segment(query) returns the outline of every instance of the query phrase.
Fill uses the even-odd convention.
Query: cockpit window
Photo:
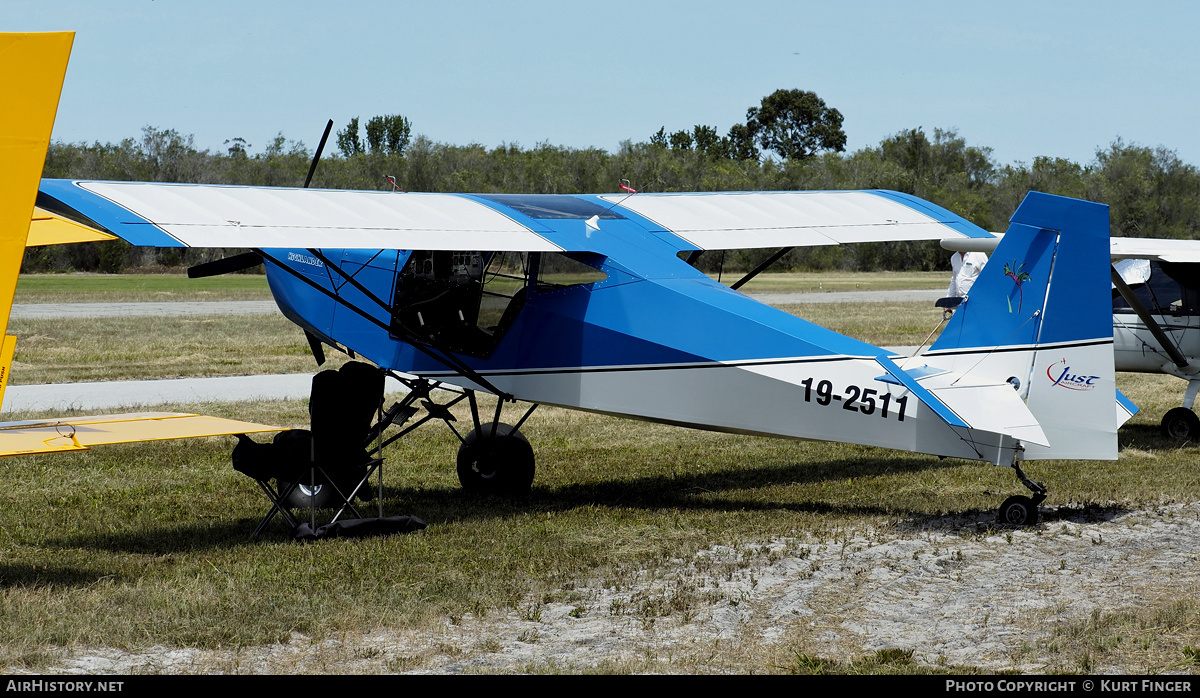
[[[523,305],[529,276],[528,253],[460,251],[414,251],[398,277],[393,301],[392,336],[407,341],[418,341],[446,350],[484,358],[491,354]]]
[[[551,291],[572,286],[590,284],[607,279],[607,274],[597,267],[602,259],[599,255],[586,255],[578,253],[565,254],[561,253],[540,253],[537,270],[537,289],[539,293]],[[585,262],[585,258],[597,266],[593,266]]]
[[[531,283],[536,284],[536,293],[547,293],[604,280],[607,275],[598,268],[604,257],[595,254],[455,251],[414,251],[398,276],[393,301],[391,335],[395,338],[483,358],[491,354],[525,305]]]

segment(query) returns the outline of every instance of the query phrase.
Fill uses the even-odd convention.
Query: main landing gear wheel
[[[1200,419],[1192,410],[1185,407],[1177,407],[1168,411],[1162,420],[1160,427],[1163,436],[1180,440],[1193,440],[1200,437]]]
[[[999,509],[998,520],[1001,524],[1016,526],[1029,526],[1037,523],[1039,517],[1037,506],[1031,498],[1020,495],[1010,497],[1003,502]]]
[[[469,433],[460,446],[457,457],[457,471],[460,482],[466,491],[482,493],[522,494],[529,492],[535,473],[535,463],[533,449],[525,437],[512,426],[502,423],[484,423]]]

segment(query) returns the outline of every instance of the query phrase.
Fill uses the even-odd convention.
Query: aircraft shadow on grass
[[[827,482],[843,482],[848,478],[868,478],[958,467],[968,463],[962,460],[914,457],[882,460],[851,458],[816,464],[777,464],[754,467],[735,466],[704,473],[620,479],[552,488],[536,485],[528,495],[513,497],[467,493],[457,488],[384,487],[384,514],[413,514],[438,527],[461,521],[502,520],[535,512],[564,512],[587,506],[657,510],[680,510],[725,512],[776,510],[829,515],[927,517],[927,512],[873,505],[844,505],[800,497],[757,500],[737,493],[762,489]],[[250,517],[244,515],[221,522],[208,521],[115,532],[77,534],[44,543],[50,548],[99,550],[114,553],[158,555],[257,545],[250,537],[258,511]],[[278,541],[286,528],[277,522],[269,529],[268,544]],[[377,503],[373,501],[359,505],[364,515],[375,515]],[[9,583],[10,576],[0,571],[0,585]],[[991,515],[981,509],[981,516]]]

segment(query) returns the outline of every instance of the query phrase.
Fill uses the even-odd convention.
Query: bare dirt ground
[[[1200,502],[1130,512],[1117,507],[1101,511],[1043,510],[1044,522],[1031,529],[996,529],[985,518],[946,517],[918,526],[902,522],[885,530],[846,531],[822,540],[782,537],[736,548],[720,547],[633,574],[623,581],[582,580],[572,589],[529,600],[520,608],[441,620],[419,629],[378,631],[317,642],[296,634],[288,643],[233,651],[154,647],[135,653],[102,648],[53,650],[44,671],[68,673],[334,673],[416,672],[424,673],[632,671],[636,672],[719,673],[771,670],[795,663],[797,652],[845,662],[883,648],[911,651],[914,662],[1032,673],[1067,670],[1106,673],[1198,670],[1194,663],[1174,666],[1150,653],[1114,654],[1089,667],[1064,664],[1052,641],[1055,629],[1104,613],[1150,607],[1176,599],[1195,599],[1200,588]]]

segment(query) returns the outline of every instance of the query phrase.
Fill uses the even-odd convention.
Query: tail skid
[[[1112,329],[1109,296],[1108,206],[1031,191],[1011,219],[1010,227],[967,297],[936,342],[918,360],[960,375],[950,385],[972,381],[1013,386],[1044,433],[1050,445],[1038,445],[1036,439],[1026,440],[1024,458],[1116,459],[1117,451],[1114,405],[1117,401],[1112,346]]]

